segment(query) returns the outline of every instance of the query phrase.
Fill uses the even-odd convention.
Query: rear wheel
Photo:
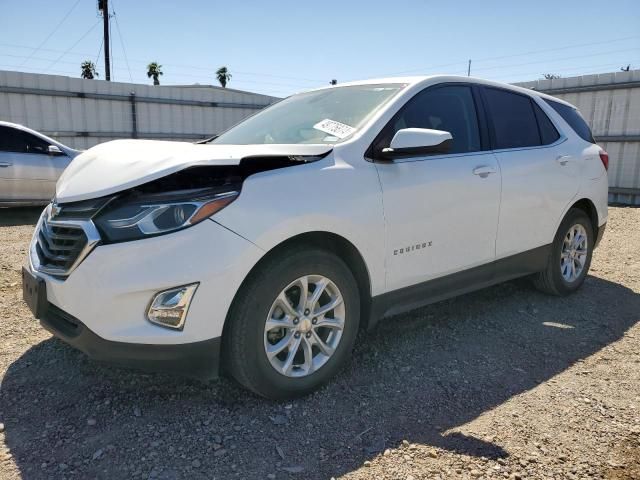
[[[248,278],[235,300],[228,319],[230,323],[225,336],[225,358],[232,374],[242,385],[263,396],[275,399],[292,398],[310,393],[335,375],[348,359],[355,341],[359,320],[359,294],[356,282],[350,270],[341,259],[325,250],[298,248],[293,251],[285,251],[271,258]]]
[[[594,241],[593,227],[589,218],[586,213],[579,209],[571,209],[564,218],[556,234],[546,269],[534,277],[534,285],[543,292],[555,295],[566,295],[575,291],[581,286],[585,279],[591,263]]]

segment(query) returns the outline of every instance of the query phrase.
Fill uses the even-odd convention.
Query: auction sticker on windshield
[[[346,137],[352,134],[355,130],[355,128],[345,124],[329,119],[325,119],[312,126],[316,129],[337,137],[341,139]]]

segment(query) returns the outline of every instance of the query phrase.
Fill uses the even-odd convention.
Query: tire
[[[569,210],[559,227],[554,239],[548,262],[545,270],[535,275],[533,279],[535,287],[542,292],[558,296],[566,296],[576,291],[583,284],[589,269],[595,242],[593,226],[590,219],[584,211],[574,208]],[[583,265],[579,273],[573,278],[567,278],[567,270],[561,262],[566,238],[567,244],[571,243],[569,239],[570,229],[575,233],[577,231],[586,233],[586,253]],[[577,255],[574,265],[578,265],[580,255]],[[572,261],[570,256],[565,265],[569,265]],[[583,251],[578,248],[575,252]],[[580,238],[576,233],[575,237]]]
[[[316,247],[294,247],[270,257],[252,273],[243,284],[229,312],[228,325],[223,338],[225,363],[232,376],[242,385],[261,396],[278,400],[303,396],[317,389],[337,374],[350,358],[357,334],[360,316],[360,297],[356,281],[351,271],[339,257]],[[305,314],[301,305],[304,277],[308,280],[307,297],[313,299],[313,294],[322,282],[326,283],[320,299],[313,309],[318,310],[336,304],[335,308],[321,316],[314,317],[312,312]],[[269,360],[267,349],[277,350],[286,341],[294,342]],[[268,323],[281,322],[289,326],[266,331],[267,318],[275,319]],[[292,310],[287,309],[279,298],[283,291]],[[319,343],[309,346],[318,339],[323,340],[324,352],[318,348]],[[342,329],[336,327],[340,322],[340,315],[344,315]],[[342,299],[342,305],[334,301],[339,295]],[[288,361],[294,348],[298,352]],[[309,354],[313,357],[312,363],[307,360]]]

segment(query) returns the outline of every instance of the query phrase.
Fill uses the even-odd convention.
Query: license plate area
[[[26,303],[36,318],[40,319],[44,314],[48,305],[47,301],[46,284],[43,279],[37,277],[25,268],[23,266],[22,271],[22,276],[23,298]]]

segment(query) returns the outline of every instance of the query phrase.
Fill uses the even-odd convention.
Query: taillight
[[[600,158],[605,169],[606,170],[608,170],[609,162],[609,156],[607,152],[604,150],[602,148],[599,154]]]

